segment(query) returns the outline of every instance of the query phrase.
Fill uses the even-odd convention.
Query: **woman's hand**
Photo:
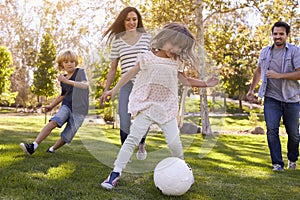
[[[105,102],[110,100],[115,94],[114,89],[108,91],[104,91],[101,97],[100,98],[100,105],[103,106],[104,106],[104,104]]]

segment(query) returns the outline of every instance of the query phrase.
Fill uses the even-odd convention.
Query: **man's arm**
[[[278,73],[272,70],[267,70],[266,74],[267,78],[278,79],[295,80],[300,80],[300,68],[296,68],[294,72],[284,73]]]
[[[247,98],[249,101],[253,101],[254,99],[254,90],[256,86],[259,82],[261,78],[261,67],[257,67],[257,68],[254,73],[251,85],[250,86],[249,90],[247,94]]]

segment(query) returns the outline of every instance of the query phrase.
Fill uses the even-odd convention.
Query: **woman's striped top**
[[[141,37],[140,38],[134,45],[130,45],[125,42],[121,37],[118,38],[113,41],[112,46],[110,57],[111,62],[112,61],[119,58],[120,59],[120,63],[121,71],[122,75],[126,73],[129,69],[135,66],[138,54],[141,53],[147,52],[150,48],[150,43],[151,37],[150,35],[146,33],[142,33]]]

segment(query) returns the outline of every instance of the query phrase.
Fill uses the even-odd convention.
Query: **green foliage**
[[[249,117],[248,117],[251,124],[255,126],[257,125],[259,118],[255,112],[251,111],[250,110],[250,114]]]
[[[194,21],[194,17],[192,14],[195,10],[196,5],[194,0],[176,1],[168,1],[154,0],[148,1],[146,0],[144,4],[140,5],[140,9],[143,14],[143,18],[146,26],[148,26],[152,28],[160,28],[164,25],[170,22],[177,22],[182,23],[188,26],[193,32],[197,31],[195,30]]]
[[[13,72],[12,68],[10,68],[10,66],[12,63],[12,57],[11,53],[8,49],[7,47],[1,46],[0,47],[0,94],[2,94],[5,90],[6,86],[9,82],[9,78],[11,73]]]
[[[264,37],[264,39],[266,43],[264,44],[269,44],[272,42],[270,37],[271,33],[271,28],[275,22],[280,21],[284,21],[288,23],[291,27],[291,31],[289,39],[289,42],[294,44],[299,45],[300,29],[300,25],[299,20],[300,16],[299,7],[299,1],[295,0],[287,0],[283,4],[281,0],[277,0],[269,1],[264,0],[264,3],[261,3],[260,6],[259,13],[262,17],[261,22],[257,28],[259,30],[259,34],[256,35],[260,38]]]
[[[12,62],[12,57],[11,53],[8,48],[4,46],[0,46],[0,101],[2,104],[6,104],[11,105],[14,101],[15,96],[16,98],[17,92],[10,92],[10,85],[11,87],[10,77],[14,70],[15,69],[11,67],[13,60]]]
[[[250,28],[237,21],[232,24],[226,22],[222,24],[222,23],[215,24],[208,28],[207,33],[206,31],[205,36],[207,43],[207,53],[208,57],[212,59],[216,64],[219,68],[220,72],[220,76],[223,87],[230,98],[236,98],[240,100],[240,102],[245,99],[245,95],[249,89],[249,85],[252,78],[252,74],[253,70],[257,65],[260,48],[261,50],[262,46],[255,42],[255,38],[252,37],[252,33]],[[240,109],[242,109],[242,105],[240,105]]]
[[[38,57],[36,69],[34,72],[34,78],[32,88],[32,92],[38,96],[42,96],[49,97],[53,96],[55,93],[55,88],[54,81],[57,77],[57,71],[55,70],[54,63],[56,55],[56,48],[51,37],[47,32],[43,37],[43,40],[41,44],[41,48]]]
[[[7,47],[1,46],[0,47],[0,94],[5,91],[6,84],[9,82],[9,77],[12,72],[12,70],[13,69],[9,68],[12,63],[12,57],[11,53],[8,49]]]

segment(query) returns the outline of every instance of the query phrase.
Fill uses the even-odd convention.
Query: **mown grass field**
[[[59,137],[59,129],[57,129],[43,142],[32,156],[26,156],[19,146],[19,142],[31,142],[44,125],[44,115],[33,115],[5,113],[0,115],[0,184],[0,199],[111,199],[189,199],[193,200],[224,199],[300,199],[300,170],[292,171],[286,170],[282,173],[272,171],[268,149],[265,135],[236,134],[224,134],[211,138],[202,138],[200,134],[192,135],[181,135],[184,146],[186,161],[192,166],[195,181],[190,190],[182,196],[176,197],[163,196],[155,187],[153,180],[153,169],[158,162],[165,157],[169,156],[168,151],[165,146],[164,138],[160,132],[151,131],[147,139],[148,158],[144,161],[138,161],[133,154],[133,162],[129,163],[117,187],[111,191],[107,191],[101,188],[100,184],[107,176],[111,170],[112,164],[119,149],[119,134],[117,129],[87,121],[76,136],[71,144],[63,147],[54,154],[46,153],[47,148],[53,144]],[[229,132],[230,128],[241,120],[246,120],[240,124],[246,124],[247,119],[231,118],[224,118],[222,127]],[[281,136],[285,162],[287,162],[286,153],[286,144],[287,136]],[[239,129],[248,129],[240,126]]]

